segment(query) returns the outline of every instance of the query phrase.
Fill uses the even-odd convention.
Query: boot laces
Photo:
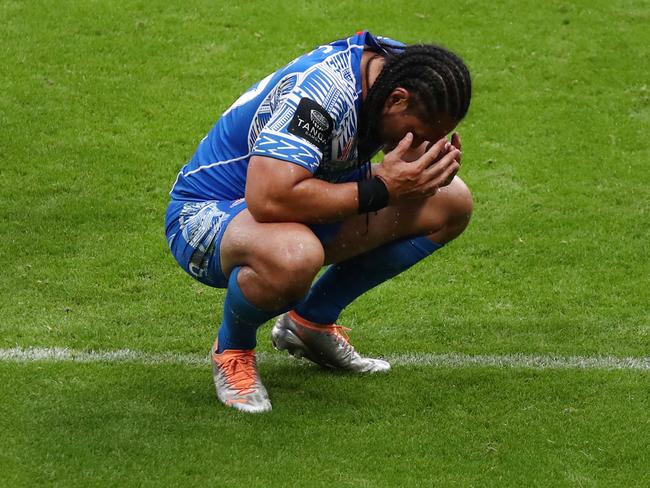
[[[334,324],[329,326],[332,334],[340,338],[351,346],[350,342],[350,338],[348,332],[353,329],[339,325]]]
[[[232,388],[238,390],[240,394],[246,394],[253,393],[255,385],[257,381],[257,375],[255,355],[252,351],[248,351],[231,355],[223,360],[220,365],[223,371],[227,381]]]

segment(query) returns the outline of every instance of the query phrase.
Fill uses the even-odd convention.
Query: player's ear
[[[411,95],[407,89],[401,87],[397,87],[390,93],[386,100],[384,107],[384,114],[394,114],[404,112],[408,109]]]

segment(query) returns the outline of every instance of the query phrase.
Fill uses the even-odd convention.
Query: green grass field
[[[650,1],[501,1],[256,2],[68,1],[0,1],[0,237],[0,486],[650,486],[650,368],[611,369],[598,358],[611,357],[647,365],[650,354],[650,75]],[[470,113],[459,129],[464,143],[462,176],[476,197],[472,224],[461,238],[413,269],[360,298],[341,316],[359,350],[403,359],[411,354],[438,358],[434,363],[399,361],[388,375],[364,377],[329,373],[271,350],[268,325],[259,332],[260,370],[275,407],[269,415],[249,416],[223,408],[216,400],[206,355],[219,322],[224,293],[193,282],[173,261],[163,236],[163,217],[174,176],[221,113],[251,84],[311,48],[364,28],[408,42],[438,42],[462,54],[473,72],[474,96]],[[10,359],[10,350],[67,348],[76,352],[131,350],[148,357],[193,357],[198,361],[74,361]],[[546,367],[507,362],[519,356],[587,360],[588,367]],[[487,356],[506,359],[501,367],[479,360]],[[458,365],[443,359],[445,354],[467,358]]]

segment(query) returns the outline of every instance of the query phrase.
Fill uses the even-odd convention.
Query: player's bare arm
[[[251,214],[259,222],[290,222],[315,223],[339,221],[358,213],[359,204],[357,183],[332,184],[315,178],[308,170],[294,165],[287,165],[271,157],[251,157],[247,176],[246,197]],[[455,149],[447,151],[447,139],[440,139],[416,159],[412,161],[406,156],[411,150],[413,135],[409,132],[392,151],[387,154],[374,172],[386,185],[391,203],[431,196],[457,172],[459,165],[460,151]],[[310,201],[310,205],[303,204]]]

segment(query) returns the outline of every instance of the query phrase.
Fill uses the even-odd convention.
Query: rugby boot
[[[272,407],[266,390],[261,381],[257,370],[255,352],[254,350],[225,350],[221,353],[217,353],[217,342],[215,342],[210,355],[213,369],[213,377],[218,399],[227,406],[249,413],[257,413],[271,411]]]
[[[317,325],[302,318],[292,311],[278,317],[272,330],[272,341],[275,348],[279,350],[285,350],[295,357],[300,358],[304,357],[324,367],[361,373],[380,372],[390,370],[390,363],[381,359],[367,358],[360,355],[351,344],[346,331],[351,330],[335,324],[327,325]]]

